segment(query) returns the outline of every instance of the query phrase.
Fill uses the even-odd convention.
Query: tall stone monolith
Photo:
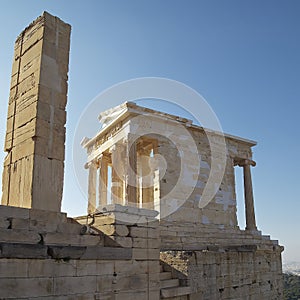
[[[20,34],[15,43],[7,121],[7,128],[5,142],[5,150],[7,154],[4,162],[2,194],[2,205],[7,205],[55,211],[60,211],[63,188],[65,145],[65,134],[67,91],[68,69],[71,26],[46,12],[32,23]]]

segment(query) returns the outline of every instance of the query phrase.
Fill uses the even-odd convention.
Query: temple
[[[164,221],[190,222],[199,226],[208,225],[218,228],[237,228],[236,204],[234,168],[239,166],[243,168],[244,180],[246,223],[246,230],[253,232],[257,231],[255,216],[251,174],[251,167],[256,165],[252,158],[252,148],[257,142],[229,135],[224,135],[224,152],[224,170],[220,185],[204,208],[200,208],[201,199],[211,171],[211,146],[207,135],[218,137],[220,133],[205,130],[203,127],[195,125],[188,119],[139,106],[132,102],[127,102],[119,106],[101,113],[99,117],[102,128],[96,136],[90,139],[84,137],[82,145],[87,150],[88,158],[86,165],[89,171],[88,192],[88,213],[94,213],[101,210],[103,206],[110,204],[119,204],[157,210]],[[168,208],[175,205],[174,212]],[[214,185],[218,184],[215,179]]]

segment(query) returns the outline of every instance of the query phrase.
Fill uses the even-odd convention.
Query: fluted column
[[[142,192],[142,207],[145,208],[149,209],[153,209],[153,181],[154,173],[151,169],[150,164],[150,155],[151,149],[140,149],[139,154],[140,154],[139,165],[140,163],[141,188],[140,188]]]
[[[137,152],[136,141],[132,142],[133,137],[130,135],[128,135],[127,148],[128,165],[127,166],[127,180],[126,184],[127,198],[127,204],[129,205],[138,206],[137,189],[138,184],[137,179]]]
[[[244,187],[245,208],[246,224],[246,230],[255,231],[257,231],[254,206],[253,189],[252,184],[251,171],[250,167],[256,165],[256,164],[253,160],[247,159],[236,159],[235,164],[240,166],[243,167]]]
[[[111,187],[112,199],[112,203],[117,204],[123,204],[123,192],[124,170],[124,157],[123,159],[124,146],[120,143],[116,143],[110,150],[112,158],[112,178]]]
[[[102,154],[100,158],[100,163],[99,182],[99,191],[98,195],[99,199],[99,204],[102,205],[106,205],[107,203],[107,195],[108,175],[108,165],[109,159],[106,155]]]
[[[92,161],[88,166],[89,171],[88,182],[88,213],[92,213],[95,212],[96,206],[96,190],[97,172],[97,163],[94,161]]]
[[[251,173],[250,166],[255,166],[255,161],[245,160],[243,167],[244,180],[244,184],[245,204],[246,224],[246,230],[257,230],[255,217],[254,204],[253,192],[252,183]]]

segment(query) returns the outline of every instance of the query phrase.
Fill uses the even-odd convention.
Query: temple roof
[[[225,138],[236,140],[238,142],[246,143],[251,147],[257,144],[255,141],[248,139],[243,138],[229,134],[220,132],[217,132],[207,128],[194,124],[192,120],[184,117],[178,116],[148,108],[140,106],[133,102],[124,102],[124,103],[115,107],[109,109],[100,113],[98,117],[99,121],[102,125],[101,129],[96,136],[90,139],[85,138],[82,142],[82,146],[85,148],[92,144],[96,139],[105,134],[109,131],[112,126],[130,116],[141,115],[148,115],[155,116],[179,123],[191,128],[212,132],[218,134],[224,134]]]

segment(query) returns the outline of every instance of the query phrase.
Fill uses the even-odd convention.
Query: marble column
[[[250,170],[251,165],[254,166],[256,165],[254,161],[249,160],[245,160],[243,165],[244,185],[245,204],[246,224],[246,230],[256,231],[257,230],[255,217],[254,205],[253,190],[252,186],[251,169]]]
[[[100,165],[99,180],[98,185],[99,183],[98,191],[99,191],[98,195],[99,199],[99,204],[102,206],[107,204],[107,195],[108,175],[108,167],[109,159],[106,155],[102,154],[100,158]]]
[[[94,213],[96,209],[96,190],[97,172],[97,163],[94,161],[92,161],[88,166],[89,171],[88,182],[88,213]]]
[[[140,154],[139,159],[140,170],[141,176],[141,189],[140,189],[142,193],[142,207],[150,209],[154,209],[153,201],[154,203],[154,199],[153,191],[154,189],[153,184],[154,170],[153,172],[150,166],[150,154],[152,149],[140,149],[139,154]]]
[[[112,158],[112,180],[111,184],[112,202],[115,204],[123,204],[123,193],[124,171],[124,146],[120,143],[116,143],[110,150]]]
[[[128,135],[127,148],[127,156],[128,160],[127,169],[127,179],[126,183],[127,199],[127,204],[130,205],[134,206],[138,206],[137,188],[138,184],[137,179],[137,148],[136,141],[133,141],[133,137],[130,136],[132,135]]]

